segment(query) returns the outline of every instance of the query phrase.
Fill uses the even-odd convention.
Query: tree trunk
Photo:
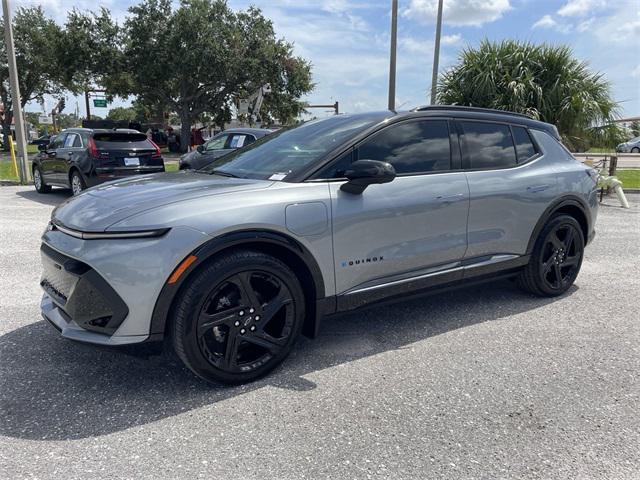
[[[183,111],[180,116],[181,120],[180,146],[180,151],[184,153],[188,151],[191,141],[191,119],[187,112]]]

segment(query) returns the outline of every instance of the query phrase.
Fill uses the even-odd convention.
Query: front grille
[[[41,245],[41,254],[43,266],[43,274],[40,284],[69,321],[73,320],[81,327],[88,330],[110,335],[114,333],[127,316],[128,309],[125,303],[102,277],[87,264],[66,256],[50,248],[45,244]]]

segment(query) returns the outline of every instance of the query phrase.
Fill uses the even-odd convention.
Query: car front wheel
[[[584,252],[584,239],[581,227],[575,219],[568,215],[558,215],[551,218],[540,233],[528,264],[518,277],[518,285],[524,290],[536,295],[551,297],[560,295],[567,291],[573,284],[580,270]]]
[[[635,147],[631,149],[631,153],[640,153],[640,148],[636,147]]]
[[[224,255],[210,262],[194,273],[188,284],[177,300],[172,332],[174,349],[184,364],[196,374],[207,381],[234,384],[252,381],[268,373],[287,357],[301,331],[305,315],[304,295],[297,277],[286,265],[276,258],[256,251],[238,250]]]
[[[44,180],[42,173],[39,167],[35,167],[33,171],[33,179],[35,188],[38,193],[49,193],[51,190],[51,186],[47,185]]]

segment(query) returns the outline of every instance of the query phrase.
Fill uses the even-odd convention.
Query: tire
[[[582,230],[576,219],[568,215],[560,214],[551,218],[544,227],[537,239],[529,262],[517,279],[517,284],[521,289],[539,296],[548,297],[554,297],[565,293],[573,284],[579,272],[583,258],[585,242]]]
[[[72,192],[74,196],[78,195],[86,188],[86,184],[82,176],[79,171],[74,169],[70,177],[70,184]]]
[[[205,264],[193,274],[177,298],[174,310],[175,314],[171,332],[174,350],[183,363],[198,376],[209,382],[232,384],[250,382],[267,374],[287,357],[300,334],[305,319],[305,307],[303,291],[295,274],[280,260],[260,252],[248,250],[238,250],[223,255]]]
[[[44,180],[42,173],[39,167],[35,167],[33,170],[33,175],[34,185],[37,192],[42,194],[51,193],[51,186],[47,185]]]
[[[636,147],[635,147],[631,149],[631,153],[640,153],[640,148]]]

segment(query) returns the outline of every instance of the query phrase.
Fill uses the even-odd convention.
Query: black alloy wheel
[[[304,317],[304,298],[298,280],[288,267],[277,259],[258,252],[239,251],[216,260],[196,275],[182,296],[174,327],[174,344],[176,351],[185,364],[198,375],[210,381],[229,383],[241,383],[260,377],[272,369],[287,356],[300,332]]]
[[[583,233],[579,224],[573,217],[566,215],[559,215],[551,219],[541,233],[536,243],[530,262],[518,278],[520,287],[530,292],[542,296],[557,296],[567,291],[575,281],[580,269],[584,252],[584,242]]]

